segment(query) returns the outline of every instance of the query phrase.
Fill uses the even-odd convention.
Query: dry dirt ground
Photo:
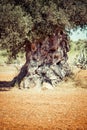
[[[0,91],[0,130],[87,130],[87,89],[85,88],[76,87],[74,83],[70,80],[65,82],[60,83],[58,87],[52,90],[44,89],[42,90],[34,88],[30,89],[20,90],[16,88],[14,88],[9,91]],[[10,74],[5,72],[1,69],[3,71],[0,71],[0,80],[6,79],[4,80],[9,80],[15,75],[14,73],[10,73]],[[81,71],[78,73],[76,73],[76,80],[80,81],[80,77],[81,75],[81,79],[87,78],[87,71],[81,72]],[[82,72],[82,76],[81,74]]]

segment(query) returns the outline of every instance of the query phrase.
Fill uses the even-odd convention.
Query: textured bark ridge
[[[59,31],[59,32],[52,34],[54,35],[49,36],[43,41],[38,42],[30,44],[32,45],[27,46],[27,53],[26,58],[28,62],[29,60],[28,68],[28,72],[23,81],[21,84],[24,87],[29,87],[36,86],[38,87],[43,85],[44,84],[49,84],[49,86],[56,86],[65,76],[69,75],[70,71],[69,66],[67,62],[68,56],[67,58],[67,53],[69,50],[69,42],[66,33]]]

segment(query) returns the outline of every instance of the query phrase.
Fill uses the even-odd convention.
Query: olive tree
[[[68,67],[67,63],[67,53],[69,50],[69,39],[66,32],[73,28],[79,27],[84,29],[87,24],[87,2],[84,0],[71,0],[73,1],[67,0],[19,0],[21,1],[13,0],[2,0],[0,3],[0,17],[1,15],[0,24],[0,48],[7,48],[9,56],[14,58],[19,52],[20,51],[25,51],[26,57],[26,62],[19,72],[18,76],[16,76],[10,83],[9,81],[7,86],[14,86],[16,82],[17,83],[20,84],[23,78],[26,77],[33,77],[30,79],[33,79],[35,73],[35,77],[39,77],[41,81],[41,82],[46,81],[46,82],[50,82],[50,84],[54,84],[49,76],[46,71],[49,71],[52,75],[56,76],[56,79],[60,79],[55,81],[58,82],[63,79],[63,77],[67,75],[68,70],[63,69]],[[34,72],[31,72],[31,71],[33,67]],[[2,85],[5,82],[1,82],[1,87]],[[34,70],[33,66],[37,68]],[[42,73],[42,70],[46,70],[44,71]],[[29,78],[29,82],[31,81]]]

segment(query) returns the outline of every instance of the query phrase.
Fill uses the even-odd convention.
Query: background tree
[[[80,40],[75,43],[73,44],[75,44],[74,49],[74,54],[76,50],[77,54],[75,58],[74,62],[76,66],[84,69],[87,69],[87,40]]]

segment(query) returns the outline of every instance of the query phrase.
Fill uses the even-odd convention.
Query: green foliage
[[[80,40],[76,42],[75,50],[79,51],[85,48],[86,50],[87,46],[87,40]]]
[[[79,40],[77,41],[72,42],[74,41],[70,41],[70,47],[69,58],[74,60],[72,61],[75,62],[73,61],[77,62],[78,55],[80,58],[80,54],[84,55],[84,52],[87,59],[87,40]]]
[[[31,41],[37,39],[42,39],[48,35],[54,34],[53,33],[57,30],[55,29],[60,28],[64,30],[67,29],[69,30],[70,28],[79,27],[77,26],[85,27],[87,24],[87,4],[86,0],[71,0],[73,1],[67,0],[18,0],[1,0],[0,3],[0,48],[7,48],[8,52],[9,55],[15,57],[16,55],[17,54],[24,49],[24,42],[26,37],[29,41]]]
[[[26,16],[26,12],[24,12],[20,6],[16,6],[12,5],[9,3],[8,4],[0,5],[0,17],[1,15],[0,24],[0,30],[1,34],[0,35],[1,35],[0,44],[1,42],[0,47],[3,48],[7,48],[8,51],[10,55],[14,57],[16,53],[17,54],[18,53],[20,48],[22,49],[23,43],[24,40],[28,32],[31,30],[32,26],[32,19],[29,14],[27,15]]]
[[[82,40],[84,41],[80,40],[77,42],[76,51],[78,51],[78,54],[76,56],[74,61],[75,65],[76,65],[81,68],[86,69],[87,69],[87,40]]]
[[[7,51],[5,50],[0,50],[0,65],[1,65],[7,61],[8,59]]]

